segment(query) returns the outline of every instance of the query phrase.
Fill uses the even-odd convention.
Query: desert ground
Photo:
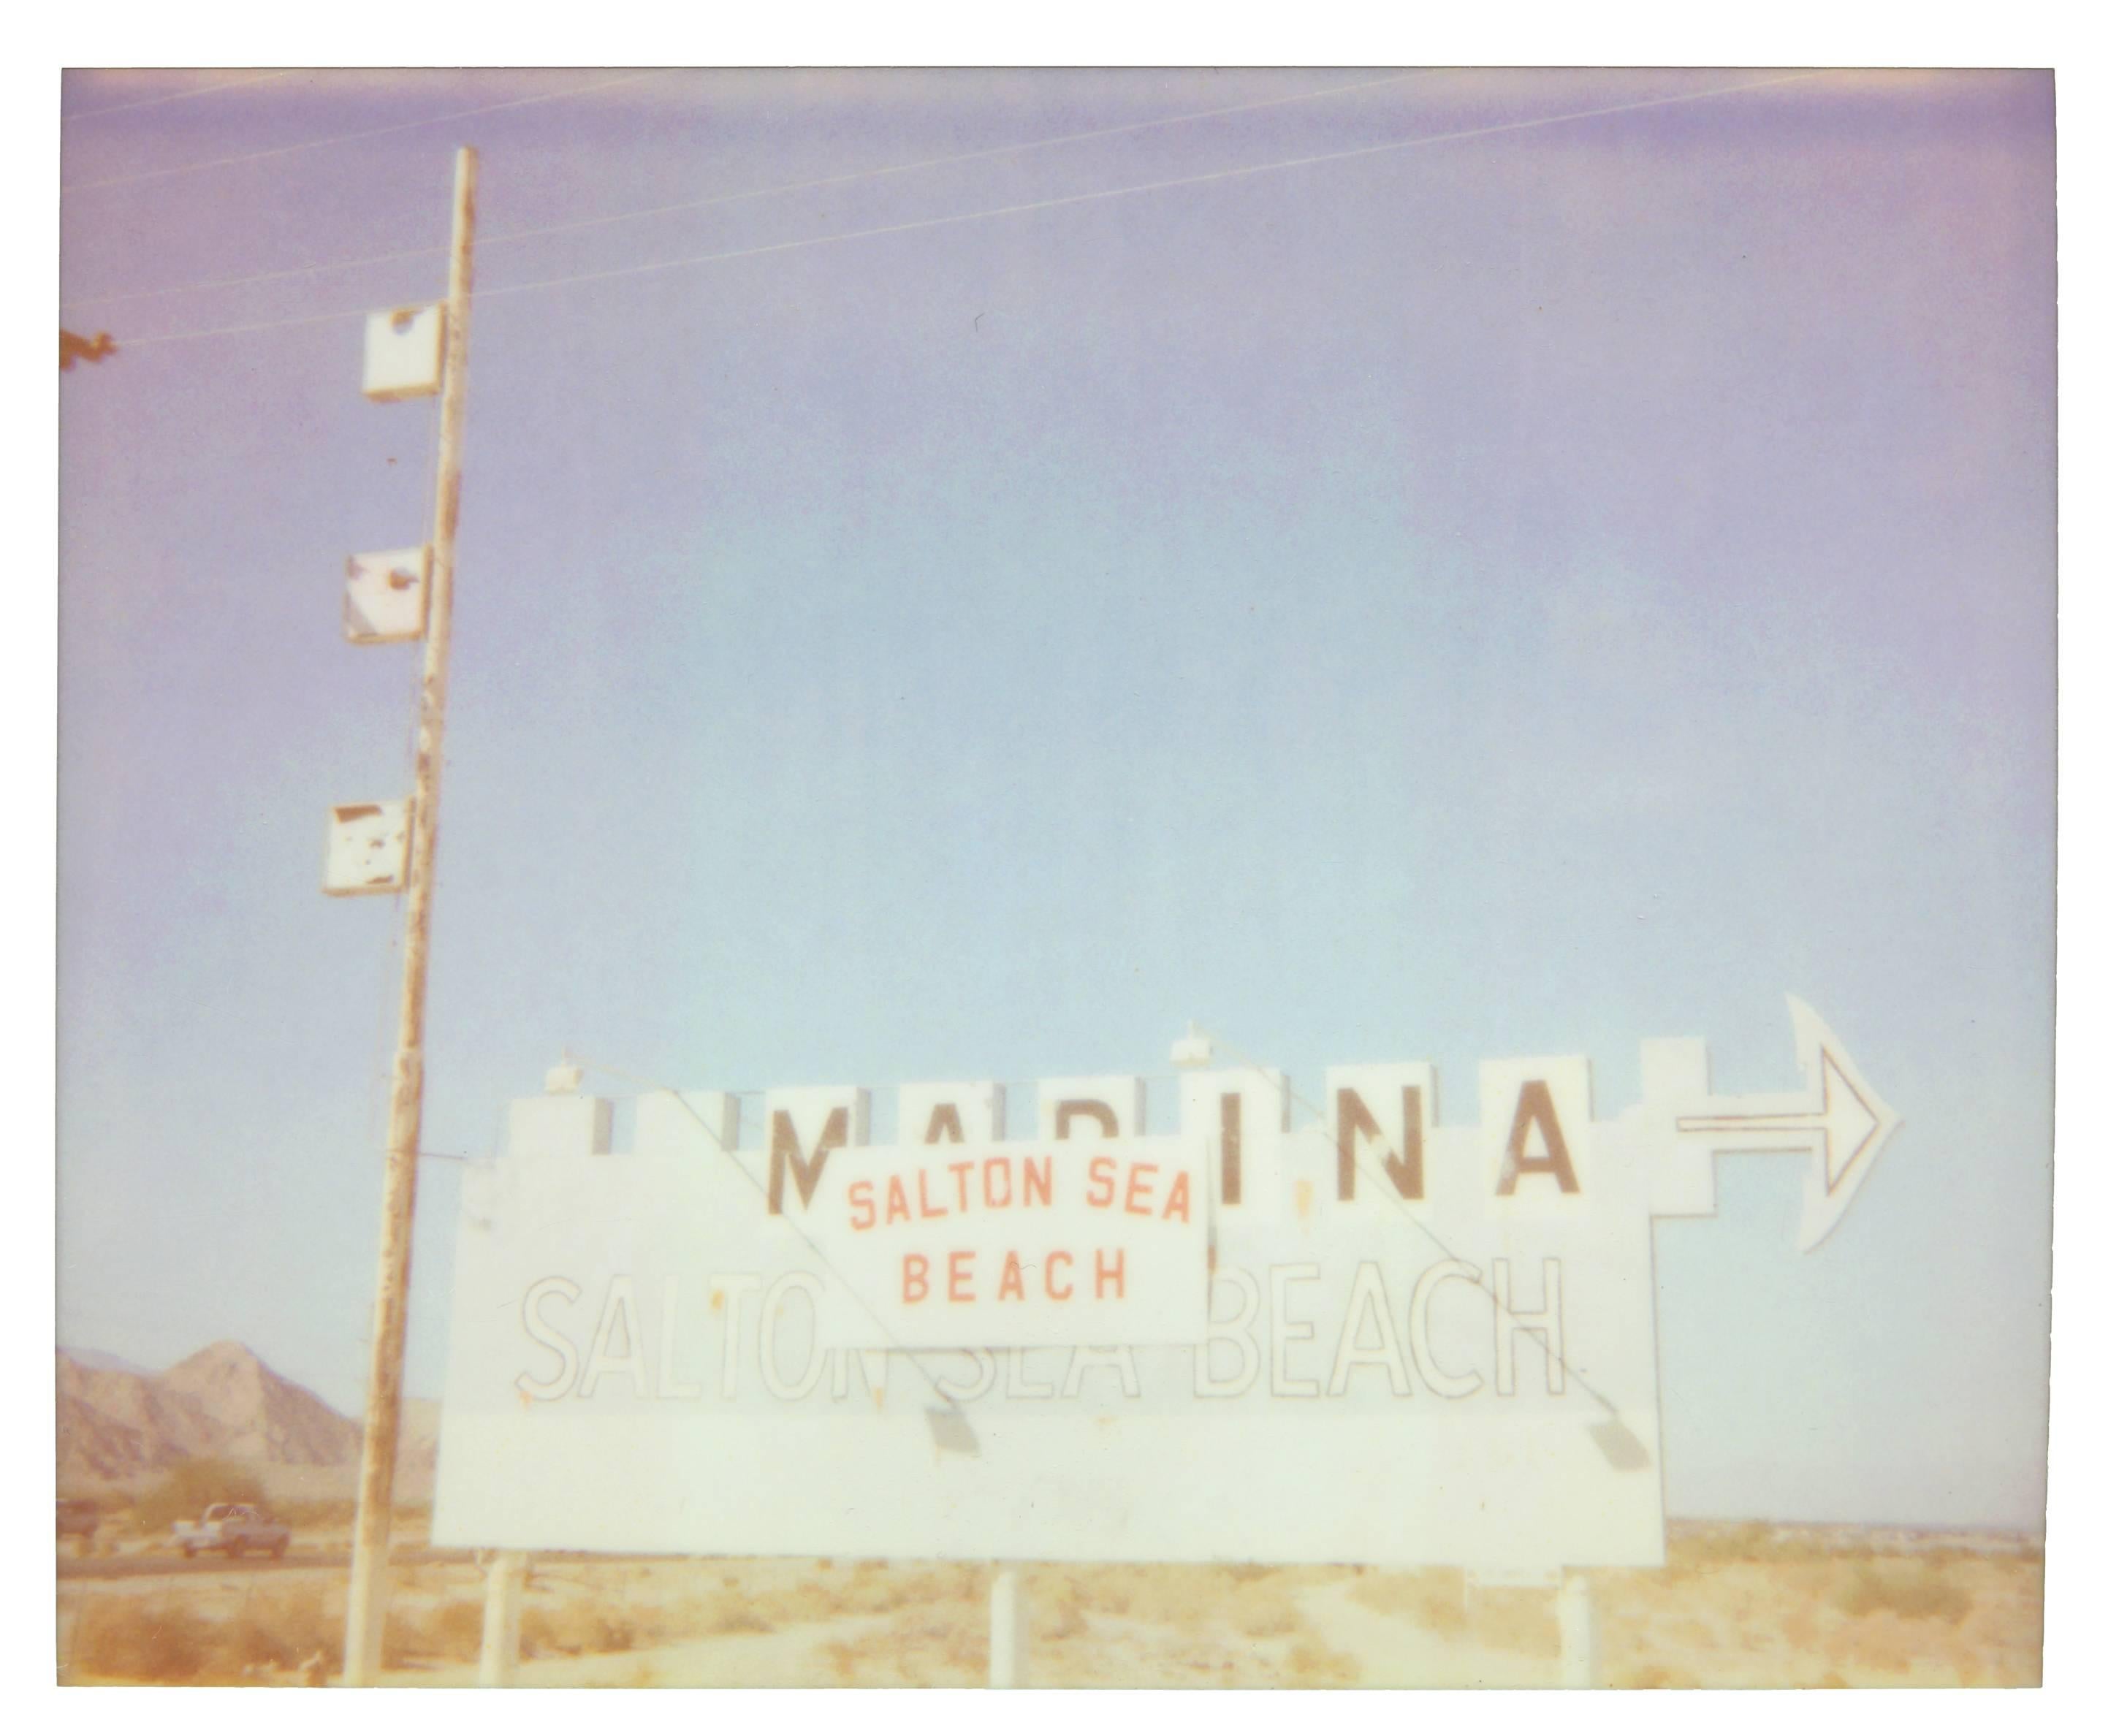
[[[1665,1568],[1593,1573],[1606,1684],[1629,1687],[2031,1686],[2041,1680],[2042,1553],[2034,1540],[2010,1536],[1673,1522]],[[1531,1687],[1556,1682],[1560,1637],[1550,1591],[1468,1585],[1454,1569],[1403,1572],[1342,1567],[1038,1565],[1023,1570],[1031,1614],[1032,1687]],[[985,1681],[990,1570],[982,1565],[853,1561],[550,1557],[535,1558],[525,1599],[522,1686],[975,1686]],[[328,1520],[301,1530],[285,1562],[184,1562],[160,1541],[131,1535],[116,1514],[86,1554],[63,1552],[58,1574],[58,1679],[63,1683],[318,1684],[336,1678],[343,1618],[345,1528]],[[421,1513],[401,1525],[386,1680],[401,1685],[473,1685],[482,1627],[483,1572],[470,1554],[426,1549]]]

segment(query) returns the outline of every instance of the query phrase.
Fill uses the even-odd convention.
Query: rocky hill
[[[315,1467],[329,1483],[334,1469],[350,1478],[360,1457],[361,1428],[306,1388],[273,1371],[248,1348],[232,1340],[206,1348],[160,1374],[137,1372],[111,1358],[59,1350],[56,1356],[58,1476],[61,1486],[132,1483],[186,1458],[212,1456],[274,1467]],[[415,1400],[407,1403],[400,1487],[409,1472],[415,1484],[430,1480],[438,1431],[437,1405]]]
[[[61,1346],[59,1354],[71,1359],[83,1368],[144,1375],[152,1371],[105,1352]]]
[[[178,1363],[158,1378],[161,1389],[179,1401],[190,1400],[213,1429],[219,1456],[281,1464],[332,1464],[359,1457],[361,1429],[307,1389],[273,1373],[254,1353],[239,1343],[224,1340]]]

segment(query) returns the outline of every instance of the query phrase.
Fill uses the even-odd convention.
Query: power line
[[[742,191],[506,233],[481,239],[482,248],[576,232],[630,220],[812,190],[1020,152],[1084,141],[1279,106],[1328,99],[1427,75],[1407,72],[1291,95],[837,174],[810,180]],[[294,277],[436,256],[443,250],[424,247],[355,259],[307,265],[190,285],[70,299],[62,303],[67,308],[237,287]]]
[[[1409,150],[1739,95],[1824,76],[1821,72],[1805,72],[1670,96],[1475,127],[1111,188],[793,240],[511,285],[480,290],[480,299],[629,277],[699,265],[750,258],[836,243],[915,232],[987,219],[1024,214]],[[363,317],[370,310],[364,308],[126,340],[123,348],[238,335]]]
[[[362,317],[373,309],[363,308],[332,312],[202,331],[158,335],[142,338],[128,338],[119,347],[121,351],[158,344],[212,337],[249,334],[266,331],[332,322]]]
[[[1579,121],[1740,93],[1821,75],[1806,72],[1745,84],[1554,116],[1542,117],[1193,174],[1122,187],[1108,188],[930,219],[916,220],[835,234],[507,285],[485,292],[492,297],[642,275],[708,262],[753,257],[829,242],[870,238],[988,219],[1066,207],[1098,201],[1245,178],[1270,172],[1347,160],[1389,152]]]
[[[253,86],[293,76],[291,68],[187,90],[148,99],[63,115],[60,121],[63,125],[124,113],[223,91]]]
[[[129,185],[184,174],[239,164],[308,150],[329,146],[593,92],[662,75],[661,68],[558,91],[524,97],[429,118],[192,164],[160,169],[99,181],[61,184],[61,192],[78,192]]]
[[[1402,72],[1310,91],[1144,121],[1106,127],[1018,144],[1005,145],[746,192],[723,195],[517,232],[504,238],[519,240],[577,230],[642,217],[662,215],[750,199],[817,189],[870,178],[967,162],[1025,150],[1106,138],[1158,127],[1326,99],[1426,76],[1418,72]]]

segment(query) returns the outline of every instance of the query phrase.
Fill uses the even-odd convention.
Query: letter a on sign
[[[1521,1088],[1509,1140],[1505,1162],[1496,1191],[1500,1196],[1514,1195],[1519,1177],[1530,1174],[1551,1174],[1563,1192],[1572,1194],[1579,1191],[1549,1085],[1541,1078],[1526,1081]],[[1533,1130],[1542,1145],[1542,1154],[1532,1155],[1528,1149]]]
[[[916,1084],[900,1086],[897,1092],[897,1119],[902,1137],[908,1142],[916,1139],[924,1145],[981,1143],[1004,1138],[1005,1093],[998,1082]]]
[[[1479,1141],[1490,1196],[1518,1201],[1509,1210],[1538,1214],[1552,1206],[1573,1215],[1587,1199],[1582,1181],[1597,1174],[1597,1149],[1593,1141],[1590,1064],[1586,1056],[1546,1055],[1481,1061],[1478,1070]],[[1543,1178],[1537,1185],[1523,1186],[1525,1178]]]

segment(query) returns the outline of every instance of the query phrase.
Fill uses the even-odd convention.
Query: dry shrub
[[[1857,1568],[1834,1599],[1843,1613],[1857,1619],[1881,1611],[1912,1620],[1936,1620],[1954,1626],[1961,1622],[1973,1607],[1970,1597],[1949,1578],[1945,1569],[1924,1562],[1894,1565],[1886,1572],[1866,1562]]]
[[[1732,1562],[1757,1562],[1772,1558],[1776,1545],[1773,1528],[1764,1521],[1748,1521],[1704,1530],[1669,1539],[1668,1554],[1701,1565]]]
[[[166,1532],[177,1520],[197,1520],[206,1507],[218,1502],[262,1505],[264,1487],[254,1468],[224,1460],[202,1457],[180,1461],[141,1495],[136,1508],[136,1523],[147,1535]]]
[[[984,1603],[989,1590],[985,1568],[953,1564],[934,1564],[887,1573],[865,1569],[753,1592],[749,1599],[758,1613],[780,1627],[844,1616],[883,1614],[902,1609],[957,1603]]]
[[[1297,1641],[1289,1651],[1287,1666],[1293,1682],[1302,1686],[1346,1685],[1359,1680],[1358,1661],[1344,1654],[1334,1652],[1308,1639]]]
[[[1071,1600],[1085,1612],[1173,1627],[1188,1634],[1232,1630],[1259,1637],[1296,1632],[1301,1621],[1292,1595],[1300,1582],[1296,1576],[1280,1567],[1194,1564],[1141,1565],[1097,1568],[1044,1570],[1032,1579],[1033,1608],[1049,1599]]]
[[[639,1643],[638,1629],[630,1616],[570,1604],[556,1607],[541,1606],[525,1610],[521,1632],[521,1649],[526,1657],[574,1656],[629,1652]]]
[[[971,1622],[948,1611],[929,1611],[905,1625],[905,1636],[914,1649],[926,1647],[941,1654],[941,1662],[960,1670],[976,1670],[985,1674],[985,1621]]]
[[[74,1632],[71,1662],[77,1673],[130,1682],[165,1683],[234,1683],[294,1671],[321,1653],[329,1670],[336,1674],[343,1657],[342,1618],[316,1587],[298,1588],[258,1591],[224,1621],[215,1621],[173,1597],[106,1599],[84,1608]]]
[[[1667,1555],[1669,1575],[1681,1579],[1709,1568],[1741,1564],[1789,1564],[1829,1562],[1846,1556],[1849,1546],[1825,1535],[1783,1528],[1764,1521],[1751,1521],[1730,1524],[1697,1524],[1672,1527],[1667,1533]]]
[[[986,1674],[990,1665],[990,1633],[985,1622],[968,1622],[959,1619],[946,1622],[942,1636],[944,1661],[956,1669]]]
[[[475,1660],[483,1646],[485,1614],[482,1599],[449,1597],[415,1609],[393,1610],[385,1637],[392,1648],[410,1657],[463,1661]]]
[[[621,1653],[678,1641],[738,1634],[763,1634],[777,1631],[773,1607],[786,1599],[720,1590],[682,1599],[624,1604],[615,1608],[592,1590],[591,1597],[535,1604],[524,1614],[521,1643],[526,1656],[577,1656]],[[475,1655],[481,1626],[466,1623],[471,1655]],[[483,1623],[478,1605],[466,1604],[468,1615]]]
[[[1634,1669],[1616,1679],[1612,1685],[1625,1688],[1696,1688],[1701,1685],[1698,1678],[1687,1672],[1660,1665],[1650,1665]]]
[[[1477,1591],[1472,1601],[1469,1627],[1472,1638],[1491,1648],[1536,1656],[1553,1656],[1559,1651],[1560,1638],[1554,1595],[1547,1590],[1488,1587]]]
[[[1236,1632],[1246,1637],[1257,1638],[1282,1637],[1298,1632],[1303,1624],[1292,1605],[1282,1604],[1241,1610],[1236,1614],[1234,1623]]]
[[[1709,1687],[1872,1685],[1954,1681],[1964,1685],[2017,1685],[2037,1679],[2040,1607],[2037,1567],[2001,1549],[1955,1549],[1948,1540],[1912,1549],[1897,1536],[1879,1538],[1875,1556],[1863,1549],[1858,1532],[1799,1532],[1797,1543],[1815,1546],[1806,1558],[1761,1564],[1732,1560],[1700,1568],[1693,1578],[1647,1573],[1600,1575],[1607,1652],[1621,1683],[1630,1671],[1661,1667],[1697,1674]]]
[[[206,1671],[214,1648],[214,1625],[171,1600],[123,1598],[102,1600],[81,1610],[73,1636],[71,1663],[75,1672],[128,1682],[174,1684],[197,1682]]]
[[[679,1618],[685,1632],[701,1634],[763,1633],[775,1631],[776,1623],[758,1610],[749,1599],[734,1595],[724,1594],[685,1606]]]
[[[865,1634],[827,1642],[818,1650],[837,1683],[873,1687],[895,1685],[935,1686],[975,1686],[986,1680],[987,1664],[983,1634],[906,1614]]]
[[[1369,1576],[1351,1591],[1352,1600],[1379,1613],[1406,1617],[1429,1632],[1447,1638],[1460,1637],[1470,1626],[1462,1573],[1455,1569],[1438,1567],[1404,1573],[1379,1574]]]
[[[1050,1643],[1073,1638],[1087,1632],[1087,1623],[1078,1604],[1070,1595],[1056,1599],[1050,1607],[1033,1603],[1033,1637],[1036,1641]]]
[[[909,1610],[868,1633],[827,1643],[821,1651],[837,1682],[871,1687],[893,1684],[967,1686],[984,1682],[988,1670],[987,1636],[983,1620],[956,1619],[934,1611]]]
[[[1910,1669],[1920,1649],[1903,1624],[1887,1617],[1880,1624],[1866,1625],[1854,1632],[1846,1660],[1870,1679],[1882,1675],[1903,1676]]]
[[[355,1519],[355,1502],[342,1498],[308,1498],[277,1502],[273,1509],[276,1516],[298,1533],[351,1527]],[[401,1507],[393,1518],[393,1527],[410,1516]]]
[[[322,1588],[309,1586],[268,1590],[260,1583],[224,1631],[223,1649],[243,1671],[294,1670],[321,1651],[329,1669],[336,1674],[343,1657],[343,1613],[327,1600]]]
[[[1335,1652],[1303,1621],[1294,1595],[1318,1575],[1307,1569],[1254,1568],[1241,1572],[1209,1565],[1092,1567],[1046,1562],[1022,1569],[1032,1624],[1031,1678],[1039,1686],[1334,1686],[1358,1680],[1358,1664]],[[883,1573],[845,1569],[823,1586],[803,1588],[811,1598],[866,1605],[879,1618],[863,1632],[822,1636],[815,1654],[820,1678],[845,1686],[976,1685],[987,1677],[989,1569],[907,1566]],[[791,1589],[760,1573],[759,1603],[767,1607]]]

